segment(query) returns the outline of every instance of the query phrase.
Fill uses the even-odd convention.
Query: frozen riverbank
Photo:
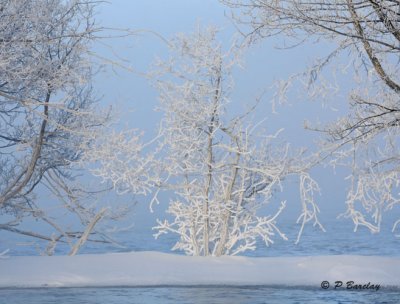
[[[39,256],[19,257],[10,257],[6,259],[0,259],[0,287],[78,287],[101,286],[150,286],[173,285],[181,286],[200,285],[262,285],[311,286],[320,287],[323,280],[331,283],[330,289],[334,287],[336,281],[342,281],[345,289],[347,281],[353,281],[355,285],[368,285],[372,290],[372,285],[389,286],[400,286],[400,257],[349,256],[277,257],[258,258],[242,257],[193,257],[153,252],[134,252],[130,253],[92,254],[71,257],[63,256],[43,257]]]

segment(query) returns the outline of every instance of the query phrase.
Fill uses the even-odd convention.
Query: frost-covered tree
[[[85,147],[82,159],[82,164],[91,163],[90,171],[93,175],[101,179],[103,183],[110,184],[117,194],[122,195],[128,193],[136,195],[149,195],[153,190],[155,186],[160,184],[161,173],[159,161],[155,158],[160,149],[156,144],[158,136],[146,143],[143,142],[143,133],[136,129],[132,130],[104,132],[96,134],[94,141],[87,147]]]
[[[166,233],[176,233],[180,239],[173,248],[191,255],[233,255],[255,249],[259,240],[271,245],[275,235],[286,238],[277,226],[277,218],[285,206],[285,201],[275,208],[275,213],[265,216],[261,215],[267,205],[274,205],[274,192],[283,190],[284,179],[298,177],[302,210],[298,220],[301,224],[297,242],[300,238],[304,225],[311,221],[323,229],[317,217],[319,211],[313,197],[319,187],[307,171],[315,164],[300,151],[296,153],[289,150],[289,145],[276,143],[279,132],[270,136],[258,126],[265,120],[257,123],[252,120],[256,105],[241,114],[232,116],[229,110],[231,92],[234,86],[231,70],[239,64],[239,51],[235,47],[225,53],[216,38],[217,30],[210,28],[206,30],[199,30],[190,36],[180,35],[167,43],[173,56],[166,60],[159,59],[154,70],[148,74],[159,93],[160,104],[158,108],[163,114],[157,137],[144,144],[141,134],[135,129],[101,136],[85,153],[84,158],[98,163],[92,170],[93,174],[112,184],[119,193],[130,193],[151,196],[150,207],[170,196],[168,212],[173,220],[158,220],[156,237]]]
[[[161,189],[167,190],[171,197],[167,212],[172,216],[172,220],[158,220],[157,236],[167,233],[176,233],[180,238],[173,249],[183,250],[190,255],[233,255],[256,248],[257,241],[262,240],[266,245],[272,243],[275,235],[286,238],[276,225],[278,216],[285,206],[284,201],[273,215],[262,216],[258,214],[267,204],[272,204],[274,191],[282,190],[283,180],[292,175],[299,177],[303,212],[299,219],[304,227],[305,223],[312,220],[319,226],[317,217],[318,209],[314,201],[313,192],[319,188],[307,171],[310,165],[300,155],[293,155],[289,150],[289,145],[274,144],[277,134],[269,136],[264,132],[257,133],[257,124],[250,120],[254,107],[242,114],[231,117],[229,112],[230,94],[234,87],[232,76],[232,69],[239,64],[238,55],[234,47],[225,53],[216,38],[217,33],[215,29],[210,28],[204,31],[200,30],[189,36],[179,35],[170,42],[171,59],[157,61],[157,72],[153,74],[155,85],[160,94],[160,110],[165,114],[161,124],[162,148],[159,154],[161,158],[162,176],[157,186]]]
[[[50,241],[51,247],[59,241],[70,243],[74,253],[91,231],[98,220],[104,216],[105,211],[84,205],[83,198],[92,195],[73,181],[73,164],[80,159],[84,148],[92,139],[94,131],[104,123],[106,115],[101,114],[95,107],[97,101],[92,92],[93,61],[90,56],[90,47],[100,29],[96,26],[93,16],[96,3],[92,1],[34,0],[0,0],[0,212],[1,218],[0,229],[18,233]],[[60,214],[67,212],[76,216],[84,227],[91,228],[85,233],[69,230],[53,219],[46,211],[50,204],[44,204],[35,193],[38,188],[47,188],[53,193],[55,198],[51,209],[62,207]],[[49,225],[52,229],[47,236],[34,230],[26,231],[19,227],[25,218],[32,218]],[[74,244],[76,237],[80,243]]]
[[[395,0],[381,1],[368,0],[356,1],[351,0],[329,1],[269,0],[221,0],[226,4],[240,11],[234,18],[242,25],[248,36],[253,41],[274,36],[283,36],[294,46],[307,41],[327,41],[336,45],[336,49],[310,69],[309,89],[314,92],[324,88],[316,80],[321,74],[321,70],[342,53],[348,58],[350,64],[344,66],[347,71],[352,66],[355,77],[354,88],[349,96],[350,110],[348,115],[323,128],[330,136],[330,143],[326,148],[333,153],[332,164],[344,163],[352,168],[350,179],[352,184],[347,201],[347,213],[353,220],[356,226],[364,225],[374,232],[380,231],[383,210],[392,210],[399,202],[399,187],[400,169],[398,140],[399,136],[400,100],[400,73],[399,66],[400,44],[400,1]]]

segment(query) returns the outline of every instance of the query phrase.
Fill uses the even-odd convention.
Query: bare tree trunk
[[[354,26],[357,32],[361,38],[364,48],[368,56],[376,71],[380,77],[386,84],[389,87],[397,93],[400,93],[400,85],[398,84],[390,78],[383,68],[380,62],[374,53],[373,49],[367,39],[363,29],[361,26],[359,18],[357,14],[352,0],[348,0],[347,2]]]
[[[49,103],[51,95],[51,92],[49,88],[46,96],[45,103],[44,101],[43,119],[37,140],[30,162],[27,168],[21,172],[0,197],[0,205],[5,203],[19,193],[30,181],[35,169],[37,162],[40,157],[45,132],[49,113]],[[23,180],[20,182],[21,178]]]
[[[211,186],[212,178],[212,160],[213,156],[212,151],[212,134],[209,134],[208,145],[207,149],[208,149],[207,159],[208,165],[207,183],[206,190],[206,197],[205,202],[203,207],[204,227],[203,233],[204,251],[204,256],[208,256],[209,254],[209,197],[208,199]]]
[[[212,164],[213,160],[213,135],[215,128],[216,119],[219,101],[221,80],[221,65],[220,63],[218,76],[216,80],[216,86],[214,98],[214,107],[209,127],[208,134],[207,158],[208,170],[207,176],[206,197],[203,210],[204,220],[204,229],[203,233],[204,249],[204,256],[209,256],[209,196],[211,188],[212,180],[212,172],[213,168]]]
[[[76,254],[80,248],[87,240],[90,234],[94,228],[97,223],[102,219],[105,213],[108,209],[106,208],[104,208],[100,210],[100,211],[92,220],[88,225],[85,230],[81,237],[76,243],[71,250],[69,254],[69,256],[73,256],[76,255]]]
[[[215,254],[216,256],[220,256],[224,254],[225,245],[227,241],[228,237],[229,224],[229,220],[231,216],[231,211],[228,209],[226,209],[223,219],[223,222],[222,231],[220,235],[220,240],[216,249],[216,253]],[[238,165],[240,158],[240,152],[236,153],[236,158],[233,169],[231,181],[228,187],[227,188],[225,195],[225,202],[229,202],[232,198],[232,191],[236,181],[238,172]]]

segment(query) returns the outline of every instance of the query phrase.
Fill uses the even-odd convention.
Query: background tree
[[[398,138],[399,133],[400,97],[399,59],[400,49],[400,2],[396,0],[380,1],[369,0],[363,1],[344,0],[340,1],[309,1],[287,0],[274,1],[254,0],[222,0],[233,8],[240,8],[240,13],[233,18],[248,30],[248,37],[253,41],[278,35],[282,35],[292,41],[294,46],[310,40],[318,41],[323,39],[335,43],[336,49],[309,70],[310,80],[308,90],[317,85],[316,80],[324,66],[328,65],[340,53],[345,52],[354,68],[355,86],[349,97],[351,109],[348,115],[329,125],[323,130],[330,135],[330,145],[323,147],[332,153],[331,162],[335,164],[348,160],[347,164],[352,168],[351,180],[352,186],[347,199],[347,215],[353,219],[355,226],[364,225],[374,232],[380,231],[383,210],[391,210],[399,201],[399,174],[400,170]],[[371,215],[372,219],[367,218],[367,214]],[[399,223],[397,220],[393,228]]]
[[[94,62],[90,56],[90,48],[99,30],[93,18],[96,2],[89,1],[35,0],[0,0],[0,210],[1,218],[0,229],[18,233],[50,241],[50,253],[58,241],[68,242],[74,249],[70,252],[74,254],[82,243],[89,235],[94,226],[105,214],[104,208],[100,210],[94,205],[89,206],[84,204],[84,197],[93,199],[92,195],[73,181],[74,177],[74,165],[81,157],[84,147],[89,145],[95,130],[105,123],[106,116],[95,109],[97,103],[92,90],[92,81]],[[59,213],[69,212],[77,217],[79,222],[90,230],[85,233],[69,230],[50,216],[46,211],[50,204],[44,202],[35,194],[38,188],[50,190],[56,198],[57,204],[53,203],[53,208],[61,204],[63,209]],[[52,231],[45,235],[35,231],[27,231],[20,227],[25,218],[33,218],[51,226]],[[74,245],[73,238],[80,238],[79,243]]]

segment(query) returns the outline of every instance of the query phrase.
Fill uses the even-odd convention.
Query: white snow
[[[312,286],[319,287],[322,281],[326,280],[332,284],[336,281],[353,281],[357,284],[380,284],[380,286],[400,286],[400,257],[353,256],[347,255],[329,256],[293,257],[269,257],[259,258],[223,256],[218,258],[214,257],[198,257],[184,256],[154,252],[133,252],[129,253],[91,254],[71,257],[67,256],[42,256],[10,257],[6,259],[0,259],[0,287],[72,287],[95,286],[146,286],[169,285],[269,285]]]

